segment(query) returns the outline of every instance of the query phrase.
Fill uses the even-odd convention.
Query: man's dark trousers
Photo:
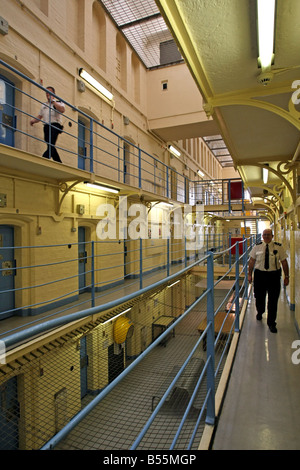
[[[261,271],[257,269],[254,272],[254,294],[256,303],[256,307],[258,315],[262,315],[265,311],[266,303],[266,296],[268,293],[268,303],[267,310],[268,308],[267,322],[268,326],[276,326],[277,309],[278,301],[280,293],[281,285],[281,270],[271,271]]]
[[[45,124],[44,127],[44,139],[47,144],[47,150],[44,152],[43,157],[50,159],[52,157],[54,161],[61,162],[61,160],[55,146],[57,139],[58,135],[61,133],[61,129],[59,124],[57,123],[51,123],[51,127],[49,124]]]

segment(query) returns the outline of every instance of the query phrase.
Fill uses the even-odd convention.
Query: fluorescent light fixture
[[[161,202],[156,205],[158,206],[168,208],[172,208],[173,206],[173,204],[164,202]]]
[[[170,288],[178,283],[180,283],[180,280],[179,280],[177,281],[176,281],[170,285],[166,286],[169,288]]]
[[[262,71],[270,70],[274,56],[273,52],[274,44],[274,34],[275,12],[275,6],[276,0],[257,0],[257,10],[258,36],[259,58],[260,65],[261,65]]]
[[[111,101],[112,99],[113,101],[113,94],[109,91],[103,86],[93,77],[87,72],[82,68],[79,69],[79,74],[81,78],[82,78],[104,96]]]
[[[169,144],[168,148],[171,153],[178,157],[182,156],[181,155],[181,154],[174,146],[170,145]]]
[[[199,169],[197,172],[199,176],[204,177],[204,173]]]
[[[102,325],[103,325],[109,322],[113,321],[120,316],[126,313],[131,310],[132,307],[129,308],[121,312],[115,316],[109,319],[102,323]]]
[[[102,185],[95,183],[93,183],[85,182],[86,186],[90,187],[91,188],[105,191],[117,194],[119,191],[118,189],[107,186]]]
[[[267,184],[268,180],[268,170],[267,168],[263,168],[263,183],[266,184]],[[264,163],[264,165],[269,166],[267,163]]]

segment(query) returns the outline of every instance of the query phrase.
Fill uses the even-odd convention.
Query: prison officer
[[[285,251],[281,244],[273,241],[273,234],[271,229],[265,229],[263,232],[263,241],[254,246],[250,253],[250,257],[248,271],[248,280],[251,284],[253,270],[255,265],[254,276],[254,293],[257,312],[256,319],[260,321],[265,310],[266,294],[268,294],[268,306],[267,323],[272,333],[277,333],[276,323],[277,311],[277,306],[280,293],[281,283],[281,265],[284,272],[284,286],[289,285],[289,268]]]

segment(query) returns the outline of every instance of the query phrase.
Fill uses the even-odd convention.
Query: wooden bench
[[[156,319],[154,323],[152,325],[152,341],[153,341],[160,335],[170,326],[175,322],[176,318],[176,317],[169,316],[163,315]],[[166,344],[171,337],[175,337],[175,328],[173,328],[171,332],[158,344],[165,346],[166,346]],[[157,330],[159,330],[157,335]]]
[[[230,311],[233,313],[235,313],[236,304],[235,297],[235,292],[233,292],[230,297],[227,304],[225,309],[227,312]],[[239,297],[239,309],[241,309],[243,301],[243,297]],[[243,290],[239,293],[242,294],[244,289],[241,289]]]
[[[169,394],[166,398],[164,403],[170,403],[175,408],[187,402],[187,400],[191,398],[200,375],[204,366],[204,360],[196,357],[191,359],[174,385]],[[158,403],[181,368],[176,364],[161,385],[156,393],[152,398],[152,412],[155,407],[155,399]],[[194,408],[200,408],[200,404],[196,400],[192,403]]]
[[[233,278],[234,280],[236,275],[235,272],[235,268],[233,268],[229,273],[229,267],[228,265],[224,266],[214,264],[214,277],[218,278],[224,276],[228,279]],[[199,265],[201,266],[196,266],[191,269],[189,273],[193,274],[206,277],[207,273],[207,266],[205,265]],[[246,275],[245,274],[241,265],[239,268],[239,277],[242,278]]]
[[[229,334],[233,333],[233,329],[232,326],[235,320],[235,314],[226,312],[218,312],[215,316],[214,320],[214,324],[215,338],[221,330],[220,340],[226,340]],[[207,326],[207,317],[198,325],[197,329],[201,335],[205,330]],[[206,350],[206,336],[203,340],[203,349]]]

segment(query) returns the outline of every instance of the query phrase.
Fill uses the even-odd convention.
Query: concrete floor
[[[275,335],[268,330],[265,313],[261,322],[256,320],[255,302],[252,294],[249,302],[227,391],[223,404],[213,444],[213,450],[300,450],[300,364],[292,364],[292,354],[296,351],[292,347],[293,341],[300,339],[294,324],[294,315],[290,310],[282,292],[278,307],[277,327],[279,332]]]

